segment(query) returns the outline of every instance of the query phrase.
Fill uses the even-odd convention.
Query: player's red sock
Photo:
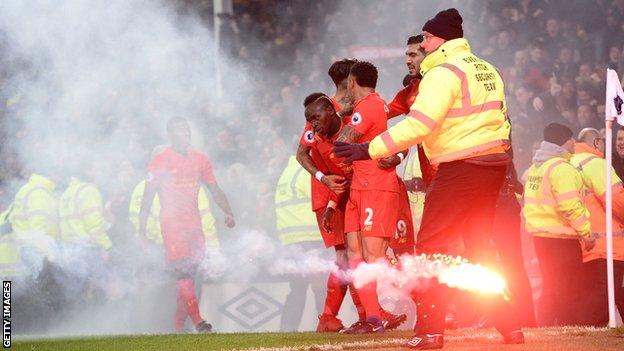
[[[177,281],[178,293],[178,297],[182,300],[187,312],[195,326],[200,323],[202,319],[200,315],[199,310],[198,300],[196,296],[194,287],[194,283],[192,279],[182,279]]]
[[[372,316],[380,317],[380,306],[378,301],[377,290],[376,292],[377,285],[376,281],[366,284],[361,287],[356,289],[367,318],[374,317]],[[349,261],[349,265],[351,269],[356,269],[359,264],[363,262],[363,259],[353,259]]]
[[[177,307],[175,317],[174,325],[175,331],[182,331],[184,327],[184,324],[188,315],[185,305],[182,299],[178,296],[177,301]]]
[[[335,316],[337,315],[342,304],[344,297],[346,293],[347,287],[335,273],[331,272],[328,278],[327,283],[327,292],[323,314]]]
[[[366,320],[366,314],[359,297],[357,291],[352,283],[350,284],[349,285],[349,289],[352,301],[357,311],[359,320],[362,321]]]
[[[380,318],[380,305],[378,301],[377,288],[377,282],[371,282],[358,289],[358,294],[359,294],[367,317],[369,318],[375,316]]]

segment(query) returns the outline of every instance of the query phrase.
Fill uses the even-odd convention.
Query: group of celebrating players
[[[323,313],[319,317],[317,332],[376,333],[397,327],[407,319],[405,314],[394,315],[381,308],[375,281],[357,288],[345,278],[349,270],[354,270],[362,263],[372,263],[385,257],[389,245],[396,257],[405,254],[413,254],[415,245],[414,227],[406,185],[394,169],[407,157],[408,149],[379,160],[363,160],[352,162],[342,157],[340,146],[349,143],[366,143],[387,130],[388,119],[408,113],[416,97],[420,80],[419,67],[425,53],[420,46],[423,36],[412,36],[407,40],[406,63],[409,73],[404,80],[404,88],[398,92],[391,103],[387,104],[375,90],[378,78],[377,68],[369,62],[345,59],[333,63],[328,72],[337,89],[332,97],[320,92],[309,94],[304,101],[306,123],[297,152],[297,160],[312,176],[312,205],[325,246],[335,250],[337,267],[343,272],[330,273],[327,283],[327,295]],[[360,319],[346,329],[337,314],[348,289]],[[419,152],[424,181],[430,180],[431,169],[423,153]],[[414,184],[414,180],[409,180],[410,190],[420,190],[424,184]]]

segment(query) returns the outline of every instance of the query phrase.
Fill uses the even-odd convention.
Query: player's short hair
[[[173,128],[176,124],[183,123],[189,124],[188,120],[186,118],[180,117],[173,117],[169,119],[167,123],[167,131],[170,132],[174,129]]]
[[[328,74],[332,80],[336,87],[343,82],[348,77],[351,67],[358,61],[355,59],[346,58],[335,62],[329,67]]]
[[[422,34],[419,34],[415,36],[410,36],[407,40],[407,45],[419,44],[423,42],[424,38]]]
[[[543,133],[544,137],[544,141],[552,143],[561,146],[565,144],[569,140],[573,137],[573,133],[571,129],[565,125],[558,123],[554,122],[549,124],[544,128]]]
[[[325,94],[320,92],[316,92],[307,96],[304,100],[304,108],[306,108],[311,104],[317,101],[324,101],[327,107],[328,106],[333,106],[331,102],[331,99]]]
[[[351,67],[350,74],[354,77],[357,84],[362,87],[376,88],[376,85],[378,77],[378,72],[376,67],[372,63],[365,61],[359,61]]]
[[[596,138],[600,137],[600,131],[594,128],[585,128],[580,131],[578,135],[577,140],[581,142],[588,143],[588,144]]]

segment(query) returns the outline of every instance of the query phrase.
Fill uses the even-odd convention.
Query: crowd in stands
[[[248,70],[247,82],[258,87],[255,94],[243,98],[238,105],[210,106],[207,111],[220,114],[225,123],[217,125],[203,121],[201,116],[190,116],[206,140],[209,153],[219,170],[245,198],[235,202],[244,223],[269,229],[272,221],[257,220],[266,217],[264,210],[271,206],[276,179],[295,147],[303,122],[301,102],[303,97],[313,91],[331,91],[326,71],[333,59],[348,56],[352,46],[378,46],[402,48],[407,37],[420,32],[421,23],[412,18],[423,18],[445,7],[458,5],[462,13],[466,35],[475,51],[498,67],[505,78],[509,115],[513,123],[513,142],[516,166],[520,174],[529,166],[535,143],[540,140],[541,127],[552,121],[564,122],[576,132],[587,126],[599,128],[603,126],[606,67],[624,72],[622,49],[624,45],[624,0],[567,0],[564,6],[555,1],[537,0],[509,1],[452,1],[447,4],[434,1],[400,2],[385,0],[372,2],[344,1],[258,1],[236,0],[233,15],[221,14],[221,50],[228,59],[242,63]],[[29,132],[3,123],[2,136],[3,144],[0,148],[0,182],[5,185],[17,182],[24,177],[18,153],[9,146],[12,140],[21,138]],[[9,71],[14,72],[21,62],[10,62],[1,68],[0,95],[4,101],[0,114],[3,120],[25,118],[19,115],[20,94],[9,83]],[[384,98],[391,99],[406,72],[402,56],[376,61],[380,71],[380,91]],[[123,161],[135,180],[140,178],[152,148],[163,141],[138,135],[135,148],[144,147],[141,156]],[[179,4],[185,11],[199,16],[211,29],[213,19],[211,1],[180,0]],[[237,96],[238,83],[226,76],[223,80],[225,95]],[[5,207],[12,195],[7,193],[2,202]]]

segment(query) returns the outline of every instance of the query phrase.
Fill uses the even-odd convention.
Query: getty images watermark
[[[2,301],[3,309],[2,307],[3,323],[3,348],[11,348],[11,281],[3,281],[2,284],[3,293],[2,296]]]

